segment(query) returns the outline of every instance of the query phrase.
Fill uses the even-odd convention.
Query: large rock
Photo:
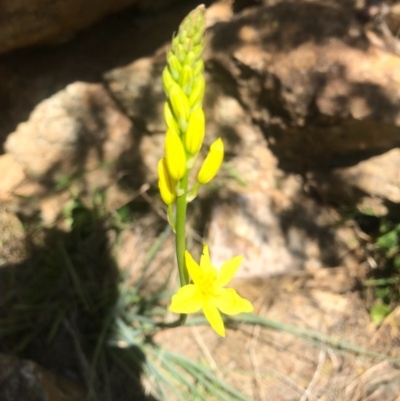
[[[4,0],[1,5],[0,26],[0,54],[14,49],[37,44],[53,44],[62,42],[69,39],[78,31],[92,24],[108,14],[119,11],[130,5],[135,4],[142,8],[160,8],[174,0],[66,0],[58,1],[38,0]]]
[[[207,57],[209,67],[230,78],[224,83],[231,91],[235,91],[256,123],[263,129],[270,147],[277,156],[282,169],[303,173],[315,169],[319,170],[351,164],[375,154],[382,153],[400,144],[400,58],[396,55],[375,47],[370,44],[349,10],[320,3],[283,1],[273,6],[253,9],[235,17],[232,21],[216,25],[211,31]]]
[[[9,136],[5,144],[6,151],[14,157],[24,170],[26,175],[39,181],[49,181],[56,182],[64,176],[71,177],[75,174],[90,171],[105,163],[115,163],[124,151],[132,147],[132,123],[120,110],[101,85],[76,82],[39,104],[32,113],[28,122],[22,123],[18,126],[16,131]]]
[[[135,131],[131,121],[118,107],[101,85],[76,82],[39,104],[32,113],[28,121],[20,124],[15,132],[10,135],[5,144],[7,154],[0,157],[2,172],[0,179],[0,199],[12,209],[24,210],[24,214],[34,213],[34,209],[41,208],[42,220],[48,224],[53,224],[62,209],[71,198],[70,192],[61,190],[66,188],[77,195],[84,196],[89,203],[93,201],[94,192],[108,190],[107,203],[114,209],[131,200],[131,193],[127,193],[119,187],[119,180],[128,174],[132,183],[142,184],[142,180],[138,164],[138,153],[135,149]],[[16,199],[20,200],[16,207]]]

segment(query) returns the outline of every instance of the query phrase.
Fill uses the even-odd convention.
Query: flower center
[[[205,295],[209,295],[213,293],[214,291],[214,284],[217,276],[216,272],[209,272],[205,274],[204,274],[201,280],[198,284],[199,287],[201,292]]]

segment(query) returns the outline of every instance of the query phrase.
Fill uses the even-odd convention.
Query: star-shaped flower
[[[185,253],[186,266],[193,283],[181,287],[173,297],[169,310],[176,313],[185,314],[194,313],[202,309],[206,318],[214,330],[221,336],[225,337],[225,327],[219,311],[228,315],[234,315],[245,312],[253,312],[253,305],[247,300],[239,296],[234,289],[222,288],[230,282],[241,264],[243,257],[239,256],[235,257],[228,261],[218,271],[211,263],[208,247],[205,243],[199,266],[187,250]]]

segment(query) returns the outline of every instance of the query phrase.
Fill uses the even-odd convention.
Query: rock
[[[90,200],[94,193],[115,185],[125,168],[129,171],[135,163],[135,156],[132,124],[129,118],[123,114],[101,85],[76,82],[39,104],[32,113],[28,121],[20,124],[15,132],[8,137],[5,146],[7,153],[0,161],[8,164],[6,171],[14,177],[12,182],[6,177],[0,181],[0,193],[5,201],[11,194],[20,196],[20,203],[25,199],[37,199],[48,198],[41,205],[45,222],[51,225],[70,196],[58,192],[64,188],[72,189],[75,194],[85,194]],[[141,179],[137,171],[133,175],[133,181]],[[117,202],[114,189],[113,203]]]
[[[41,368],[33,362],[26,360],[21,360],[15,357],[3,354],[0,354],[0,399],[3,401],[13,401],[17,400],[32,401],[83,401],[86,397],[84,391],[75,384],[67,380]]]
[[[369,158],[353,166],[338,168],[326,173],[320,172],[316,172],[312,173],[308,176],[308,180],[321,197],[350,205],[354,205],[361,209],[368,209],[378,215],[385,215],[388,211],[385,205],[388,201],[395,204],[400,204],[400,175],[398,167],[400,162],[400,149],[393,149],[381,155]]]
[[[12,193],[16,187],[22,183],[25,178],[25,175],[21,166],[10,153],[0,156],[0,195],[0,199],[5,202],[12,200]]]
[[[208,226],[207,239],[211,249],[213,262],[219,267],[227,260],[237,255],[244,255],[244,261],[236,277],[241,278],[263,278],[279,274],[305,270],[314,273],[323,267],[347,266],[351,268],[358,263],[352,252],[358,243],[353,231],[349,227],[337,225],[341,216],[332,208],[319,204],[303,194],[301,177],[291,174],[285,174],[276,170],[277,160],[266,147],[258,146],[263,142],[262,133],[256,131],[250,132],[242,126],[242,150],[241,154],[229,161],[229,168],[238,172],[246,186],[241,186],[226,175],[219,178],[221,193],[212,203],[210,222]],[[348,288],[353,287],[350,280]],[[254,140],[249,139],[253,134]],[[239,125],[237,132],[241,130]]]
[[[2,28],[0,32],[0,53],[27,46],[41,44],[55,44],[65,42],[75,35],[78,31],[98,21],[109,13],[114,13],[134,4],[143,9],[158,9],[167,5],[174,0],[64,0],[50,3],[46,0],[32,0],[28,2],[21,0],[4,0],[2,4],[0,24]]]
[[[251,9],[238,15],[228,23],[217,24],[211,29],[207,57],[209,67],[230,78],[224,83],[231,86],[230,90],[237,93],[241,102],[264,132],[270,147],[279,160],[279,167],[302,174],[310,170],[328,169],[353,163],[396,147],[400,144],[400,57],[370,45],[349,10],[313,2],[290,2],[282,1],[275,5]]]
[[[118,110],[116,105],[101,85],[77,82],[39,104],[32,113],[28,121],[19,125],[16,131],[9,136],[5,144],[5,148],[23,168],[26,175],[39,181],[49,181],[56,182],[63,174],[68,176],[97,168],[102,163],[114,163],[125,149],[132,145],[131,131],[132,127],[130,120]]]

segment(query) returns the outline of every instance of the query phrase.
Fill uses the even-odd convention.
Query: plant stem
[[[189,171],[187,171],[182,179],[180,187],[183,191],[182,195],[177,197],[176,206],[176,218],[175,222],[176,236],[176,251],[178,267],[179,271],[180,283],[181,287],[188,284],[188,273],[185,264],[186,236],[185,228],[186,222],[187,199],[186,198],[187,194],[188,180]]]
[[[186,239],[186,234],[185,230],[186,226],[187,194],[189,170],[187,170],[183,178],[182,177],[180,188],[183,192],[180,196],[177,197],[176,204],[175,231],[176,247],[176,251],[179,274],[180,282],[181,287],[189,283],[188,272],[186,268],[185,261]],[[187,315],[185,314],[180,314],[179,318],[173,322],[160,324],[157,326],[164,329],[177,327],[182,325],[185,323]]]

